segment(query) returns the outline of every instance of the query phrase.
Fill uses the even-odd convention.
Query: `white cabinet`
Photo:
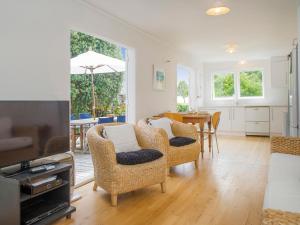
[[[220,132],[229,133],[231,132],[236,134],[238,133],[250,135],[266,135],[273,134],[282,135],[283,131],[284,113],[287,112],[287,107],[275,106],[270,107],[268,106],[258,106],[256,107],[252,106],[248,107],[236,106],[231,107],[216,107],[202,108],[201,111],[206,111],[212,114],[217,111],[221,112],[221,117],[219,127],[218,129]]]
[[[245,108],[243,107],[232,107],[231,110],[231,131],[236,132],[244,132],[245,130]]]
[[[272,88],[285,88],[288,86],[288,82],[289,66],[288,60],[286,56],[279,56],[277,57],[272,57],[271,60],[271,84]]]
[[[286,107],[271,107],[270,112],[270,128],[271,134],[276,135],[282,135],[283,133],[283,124],[285,116],[285,114],[288,110],[288,108]]]
[[[270,128],[269,127],[269,122],[262,122],[256,121],[258,122],[254,122],[250,121],[252,122],[246,122],[246,133],[249,134],[256,134],[254,135],[262,134],[269,135]]]
[[[225,108],[219,108],[218,112],[219,110],[221,113],[221,117],[219,127],[219,131],[228,132],[232,131],[231,130],[231,108],[227,108],[223,107]]]
[[[219,124],[218,131],[226,132],[230,132],[231,130],[231,108],[229,107],[218,107],[214,108],[204,108],[200,110],[205,111],[206,111],[212,114],[215,112],[221,112],[220,122]]]
[[[251,121],[258,122],[256,121],[265,122],[269,122],[269,107],[247,107],[245,108],[246,116],[246,121]]]
[[[245,110],[246,131],[246,135],[265,135],[269,136],[270,134],[270,108],[268,107],[246,107]]]

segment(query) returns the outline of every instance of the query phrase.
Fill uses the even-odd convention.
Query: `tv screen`
[[[0,167],[10,166],[18,163],[69,151],[70,147],[69,138],[69,101],[0,101]]]

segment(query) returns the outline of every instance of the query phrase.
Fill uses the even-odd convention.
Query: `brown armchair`
[[[201,146],[198,139],[197,131],[196,127],[190,124],[186,124],[181,122],[175,121],[171,124],[172,131],[175,136],[187,137],[195,139],[196,141],[195,143],[179,147],[175,147],[170,145],[168,137],[166,132],[162,129],[152,127],[148,124],[146,120],[140,120],[137,125],[142,129],[148,129],[150,128],[156,130],[160,133],[163,138],[164,149],[166,149],[167,159],[167,167],[170,168],[170,167],[185,163],[195,161],[195,167],[198,168],[199,159],[199,155],[201,150]]]
[[[94,168],[95,183],[94,184],[94,192],[97,188],[99,186],[111,194],[111,202],[113,206],[117,206],[117,195],[123,193],[128,192],[154,184],[161,184],[161,189],[164,193],[166,189],[165,183],[166,181],[166,160],[165,156],[151,162],[134,165],[122,165],[117,163],[115,149],[113,144],[110,140],[106,139],[101,136],[104,126],[102,125],[98,125],[88,129],[87,136],[89,147],[92,157]],[[143,148],[150,148],[159,150],[165,154],[165,146],[163,143],[163,139],[158,132],[156,132],[151,129],[142,129],[136,126],[134,128],[139,145]],[[106,124],[105,126],[110,125],[114,125],[112,124]]]

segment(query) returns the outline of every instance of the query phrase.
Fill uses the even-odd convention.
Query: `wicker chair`
[[[151,127],[147,122],[147,120],[140,120],[137,125],[143,129],[150,129],[149,128],[156,130],[160,133],[163,138],[164,149],[166,149],[167,157],[167,165],[168,169],[174,166],[185,163],[195,161],[195,167],[198,168],[199,159],[199,155],[201,150],[201,146],[198,139],[197,130],[193,125],[183,123],[173,120],[172,126],[171,124],[172,131],[175,136],[188,137],[192,138],[196,140],[196,142],[192,144],[180,147],[170,146],[169,141],[167,134],[164,129],[155,128]]]
[[[155,184],[160,184],[163,194],[166,190],[166,160],[165,155],[159,159],[146,163],[134,165],[122,165],[117,163],[115,149],[113,143],[109,140],[102,137],[101,134],[104,127],[103,125],[96,125],[88,130],[87,137],[94,167],[94,171],[95,181],[93,190],[96,191],[98,186],[102,188],[111,194],[111,202],[113,206],[117,206],[117,198],[118,194],[124,193]],[[150,129],[141,129],[135,126],[135,132],[139,145],[143,148],[150,148],[159,150],[164,153],[166,152],[162,137],[156,132]],[[104,126],[114,125],[118,125],[116,124],[107,124]]]
[[[294,213],[285,211],[270,209],[264,209],[263,214],[263,218],[262,225],[274,225],[289,224],[293,225],[300,224],[300,213]],[[292,137],[272,137],[271,142],[271,152],[274,153],[280,153],[296,155],[300,155],[300,138]]]

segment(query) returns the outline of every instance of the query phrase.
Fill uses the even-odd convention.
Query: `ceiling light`
[[[226,52],[230,53],[231,54],[235,52],[236,52],[237,46],[236,44],[229,44],[227,45],[226,46]]]
[[[228,48],[226,51],[231,54],[235,52],[235,49],[233,48]]]
[[[221,1],[217,1],[214,6],[215,7],[209,8],[206,12],[206,14],[210,16],[215,16],[224,15],[230,12],[230,8],[227,7],[223,5]]]
[[[241,60],[240,63],[242,65],[246,64],[246,61],[245,60]]]

